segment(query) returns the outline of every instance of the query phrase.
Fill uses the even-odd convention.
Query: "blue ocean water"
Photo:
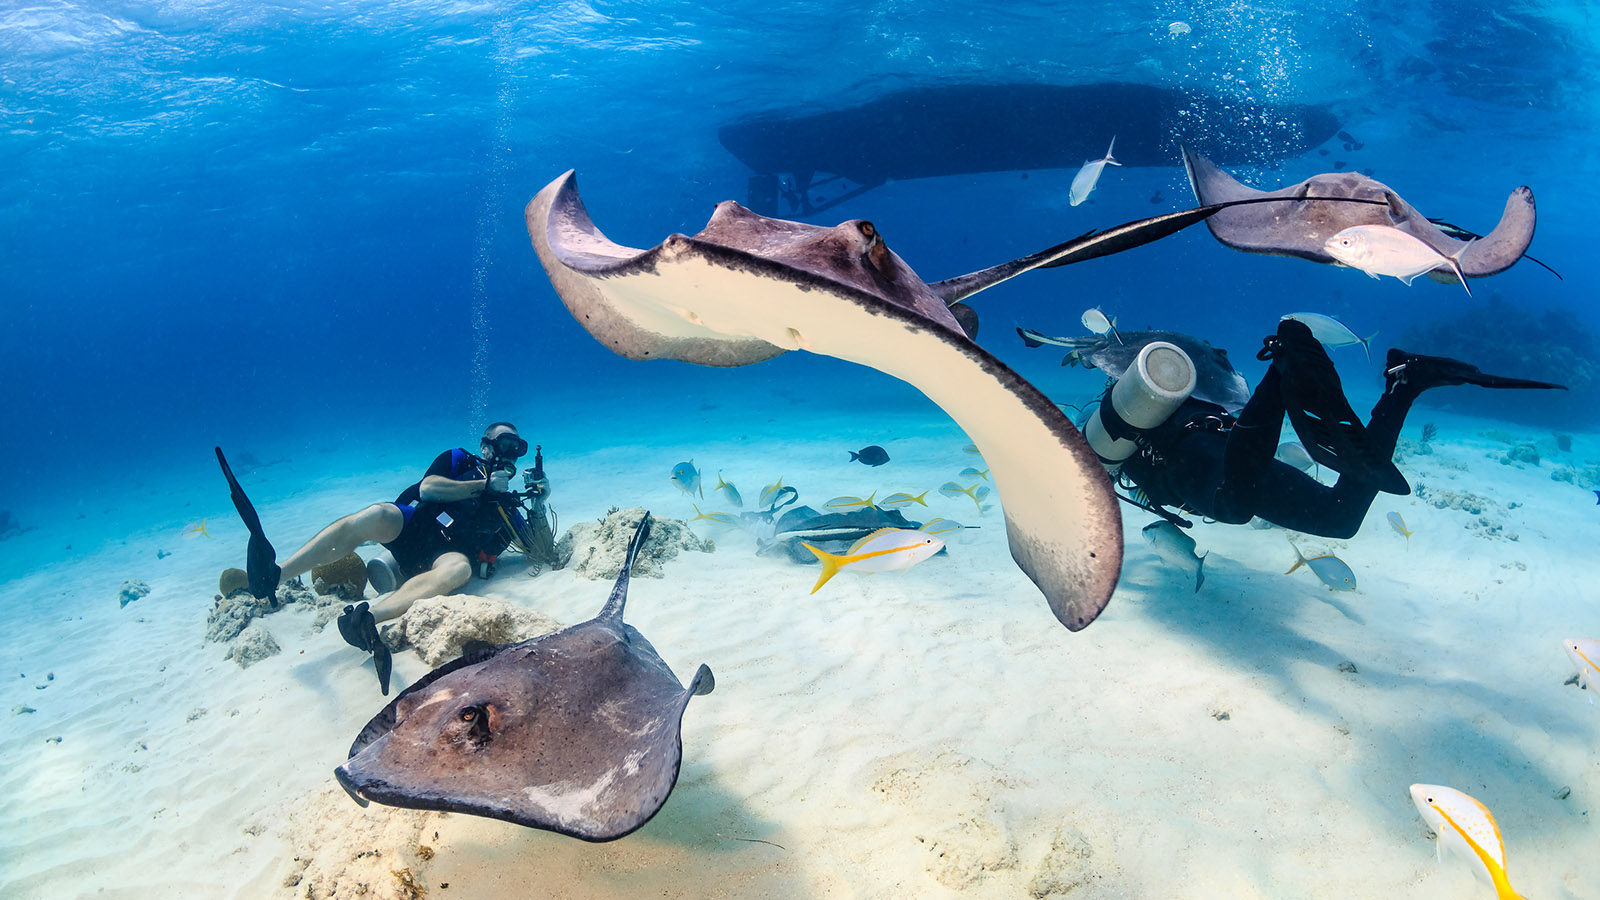
[[[519,208],[555,174],[576,167],[592,213],[613,239],[646,247],[673,231],[695,232],[717,200],[744,199],[750,170],[717,142],[718,128],[754,116],[848,108],[900,89],[971,84],[1128,82],[1213,95],[1212,121],[1171,126],[1180,138],[1217,130],[1248,144],[1252,124],[1225,121],[1251,102],[1326,106],[1362,150],[1306,153],[1239,172],[1248,184],[1288,184],[1340,160],[1372,171],[1425,211],[1485,232],[1516,184],[1535,188],[1541,219],[1534,250],[1568,277],[1563,283],[1527,263],[1479,287],[1521,317],[1554,306],[1597,326],[1583,267],[1595,187],[1594,11],[1584,4],[1255,5],[1246,3],[1018,4],[999,11],[929,3],[707,7],[678,3],[365,3],[348,6],[42,2],[0,11],[0,278],[3,454],[0,497],[31,523],[136,471],[201,464],[214,442],[285,454],[318,441],[362,448],[399,422],[454,434],[552,394],[574,398],[596,383],[641,385],[636,402],[669,406],[766,383],[816,379],[831,392],[885,389],[877,376],[814,360],[784,359],[737,377],[659,363],[646,375],[588,340],[559,306],[528,246]],[[1312,306],[1387,337],[1463,306],[1458,286],[1370,284],[1354,273],[1228,253],[1198,229],[1132,254],[1033,277],[982,298],[994,350],[1023,369],[1051,370],[1006,334],[1011,324],[1068,331],[1084,306],[1099,305],[1129,321],[1195,331],[1242,356],[1286,307]],[[899,253],[931,280],[994,264],[1093,229],[1184,206],[1192,200],[1175,157],[1167,167],[1110,169],[1088,206],[1065,206],[1072,169],[968,174],[890,183],[812,219],[871,218]]]

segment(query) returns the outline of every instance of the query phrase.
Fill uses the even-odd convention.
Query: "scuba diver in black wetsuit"
[[[1357,532],[1378,492],[1408,495],[1411,489],[1391,459],[1406,415],[1421,392],[1437,387],[1468,384],[1491,388],[1566,389],[1562,385],[1488,375],[1462,361],[1389,350],[1385,370],[1386,387],[1364,427],[1349,406],[1331,360],[1305,324],[1285,318],[1257,356],[1272,364],[1236,417],[1218,405],[1188,396],[1195,387],[1195,368],[1185,352],[1170,343],[1151,342],[1107,393],[1084,429],[1088,440],[1123,488],[1137,488],[1149,502],[1136,504],[1179,524],[1189,525],[1168,507],[1229,524],[1244,524],[1254,516],[1289,529],[1332,538],[1349,538]],[[1339,473],[1336,484],[1326,485],[1297,468],[1275,458],[1282,421],[1286,413],[1312,460]]]
[[[534,467],[524,472],[524,492],[509,491],[509,479],[529,447],[510,422],[498,422],[486,428],[480,443],[480,456],[458,448],[439,454],[420,481],[405,489],[395,501],[375,504],[331,523],[278,566],[256,515],[218,449],[219,460],[234,492],[234,501],[251,533],[248,572],[252,593],[261,599],[274,598],[278,583],[344,557],[363,543],[381,543],[393,559],[376,558],[367,562],[369,580],[382,596],[370,606],[364,601],[346,607],[338,619],[339,632],[350,645],[373,654],[383,693],[387,696],[390,656],[378,633],[375,623],[400,616],[418,599],[449,594],[467,583],[475,572],[485,578],[492,574],[499,554],[513,544],[537,563],[554,562],[553,528],[543,505],[551,490],[537,450]],[[533,501],[528,516],[523,516],[525,501]]]

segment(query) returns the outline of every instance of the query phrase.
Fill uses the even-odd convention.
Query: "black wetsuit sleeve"
[[[426,471],[424,477],[436,475],[455,480],[468,480],[462,476],[463,468],[472,472],[475,458],[465,450],[454,449],[444,451],[435,458]],[[420,502],[421,480],[404,490],[394,502],[406,505],[414,505]]]

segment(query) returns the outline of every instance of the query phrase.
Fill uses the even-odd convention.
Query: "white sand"
[[[1501,823],[1512,881],[1529,898],[1600,898],[1598,706],[1572,686],[1559,638],[1600,635],[1592,584],[1598,523],[1593,493],[1549,477],[1557,465],[1600,459],[1600,437],[1579,434],[1575,451],[1526,468],[1495,463],[1507,445],[1479,434],[1493,427],[1549,445],[1551,435],[1418,410],[1406,434],[1431,418],[1444,428],[1434,454],[1401,460],[1413,483],[1479,494],[1501,504],[1484,513],[1517,540],[1471,528],[1481,518],[1407,498],[1381,497],[1354,541],[1303,543],[1332,549],[1358,573],[1360,591],[1334,595],[1305,570],[1283,576],[1294,557],[1281,531],[1199,524],[1194,535],[1210,556],[1199,595],[1139,538],[1148,516],[1128,509],[1124,580],[1105,616],[1079,635],[1064,630],[1008,557],[1000,514],[930,493],[930,512],[984,527],[952,536],[950,551],[903,575],[841,575],[813,597],[816,569],[756,557],[749,539],[718,529],[714,555],[679,557],[660,579],[636,579],[627,614],[683,679],[704,661],[716,671],[716,692],[691,701],[683,726],[683,776],[661,814],[633,836],[600,846],[491,820],[354,805],[330,777],[355,734],[382,705],[369,664],[301,610],[266,618],[283,652],[242,671],[202,635],[219,569],[243,561],[244,537],[213,471],[203,474],[213,541],[177,541],[174,528],[142,533],[5,584],[0,852],[0,897],[403,897],[405,871],[429,897],[1436,897],[1489,896],[1455,859],[1441,867],[1406,790],[1415,781],[1453,785],[1487,803]],[[596,426],[593,449],[551,456],[556,505],[569,524],[617,506],[647,505],[660,517],[693,515],[665,476],[683,458],[737,481],[749,503],[780,474],[814,507],[835,495],[934,488],[973,461],[958,430],[932,413],[888,420],[797,418],[701,432],[686,424],[680,446],[624,424]],[[333,516],[395,493],[438,448],[427,448],[406,468],[309,482],[286,464],[246,478],[281,555]],[[599,611],[610,585],[558,571],[531,578],[510,562],[499,577],[470,587],[573,624]],[[880,470],[844,463],[844,448],[884,442],[894,459]],[[153,593],[119,610],[117,584],[144,577]],[[427,666],[409,652],[395,657],[398,686],[424,674]],[[1398,509],[1416,533],[1408,545],[1383,518]],[[156,546],[181,551],[153,564]]]

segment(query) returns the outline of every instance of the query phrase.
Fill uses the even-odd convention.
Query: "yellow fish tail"
[[[910,498],[912,502],[915,502],[927,507],[925,500],[927,492],[926,490],[920,494]]]
[[[814,594],[837,573],[841,564],[845,561],[843,557],[837,556],[803,541],[799,542],[814,554],[822,565],[822,571],[810,593]]]

